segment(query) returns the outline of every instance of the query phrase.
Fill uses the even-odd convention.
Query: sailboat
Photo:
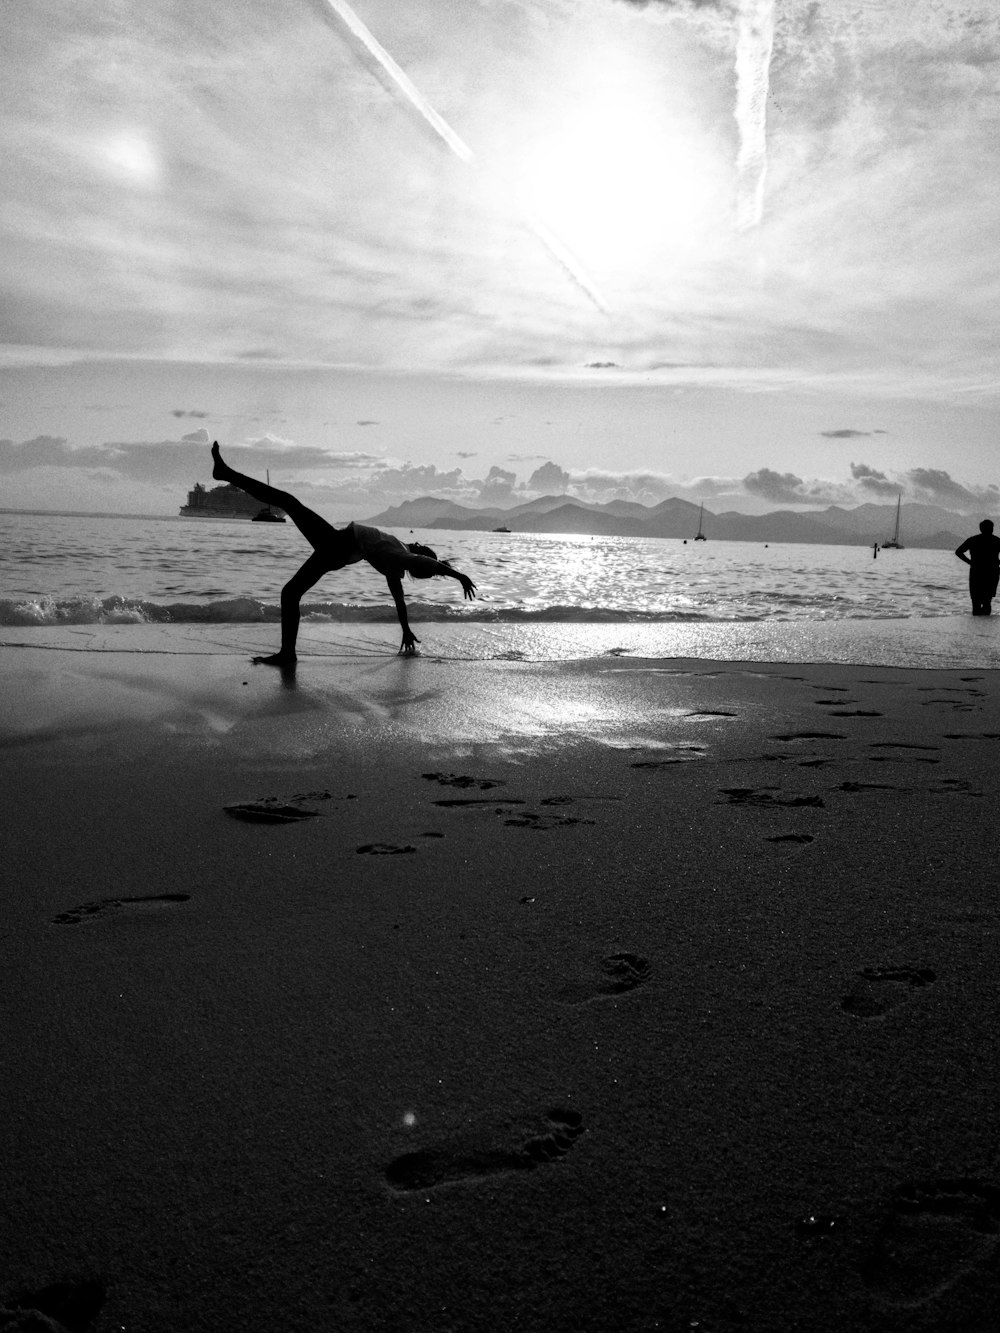
[[[703,517],[704,505],[702,504],[700,508],[699,517],[698,530],[694,540],[697,541],[706,541],[707,539],[703,531]]]
[[[251,521],[256,522],[261,522],[284,523],[286,520],[284,515],[280,511],[273,509],[269,504],[255,514]],[[266,473],[268,487],[270,485],[269,474],[269,469]]]
[[[900,550],[905,549],[900,539],[900,520],[901,492],[897,499],[897,507],[896,511],[894,532],[892,538],[882,543],[882,549],[896,549]]]

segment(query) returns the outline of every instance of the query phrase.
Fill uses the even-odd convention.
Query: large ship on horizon
[[[187,504],[181,506],[179,512],[181,516],[245,519],[255,519],[261,511],[260,503],[233,485],[225,484],[208,489],[199,481],[188,494]],[[276,517],[269,521],[283,521],[283,511],[273,507],[270,512]]]

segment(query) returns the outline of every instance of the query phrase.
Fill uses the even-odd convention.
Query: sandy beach
[[[396,656],[393,627],[373,627],[374,647],[305,657],[293,680],[248,664],[274,627],[9,632],[0,660],[0,781],[4,798],[3,1051],[4,1190],[0,1327],[146,1333],[446,1332],[677,1333],[995,1333],[1000,1317],[1000,1088],[995,1050],[1000,1011],[996,839],[1000,707],[994,670],[636,656],[621,629],[593,631],[594,655],[557,661]]]

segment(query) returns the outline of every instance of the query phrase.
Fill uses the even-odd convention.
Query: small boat
[[[496,533],[510,533],[511,531],[508,527],[504,526],[500,526],[491,530]]]
[[[269,504],[255,514],[251,520],[252,522],[260,522],[283,523],[287,521],[285,517],[280,511],[273,509]],[[267,480],[267,484],[270,485],[269,474],[269,469],[266,473]]]
[[[901,492],[896,502],[897,504],[894,532],[892,538],[883,542],[881,549],[895,549],[900,550],[905,549],[900,539],[900,520]]]
[[[694,539],[696,541],[706,541],[707,539],[703,531],[703,517],[704,505],[702,504],[700,509],[699,516],[698,530]]]

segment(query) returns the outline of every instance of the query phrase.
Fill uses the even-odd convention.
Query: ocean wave
[[[778,601],[749,598],[714,603],[712,610],[688,606],[645,610],[632,607],[564,603],[494,606],[481,602],[469,607],[415,600],[408,604],[413,623],[639,623],[754,623],[784,621],[907,618],[907,611],[881,605],[862,606],[845,602],[832,606],[827,598],[812,599],[791,594]],[[106,597],[0,599],[0,626],[28,628],[76,625],[243,624],[279,623],[281,606],[249,597],[231,597],[208,602],[161,602],[113,595]],[[391,603],[316,602],[302,604],[303,623],[396,623],[396,615]],[[922,608],[918,614],[923,618],[944,614],[940,609]]]
[[[17,600],[0,599],[0,626],[37,627],[96,624],[100,625],[131,624],[142,625],[172,623],[256,623],[271,619],[280,620],[280,608],[269,608],[252,598],[233,598],[205,604],[185,603],[160,604],[156,602],[113,596],[108,598],[83,597],[60,600],[48,597]]]
[[[195,624],[199,623],[254,624],[280,621],[280,606],[244,596],[199,603],[182,602],[160,603],[154,601],[117,596],[62,599],[46,597],[18,600],[0,599],[0,626],[35,627],[78,625],[118,625]],[[719,618],[695,610],[644,611],[621,607],[563,604],[527,606],[456,608],[447,604],[412,600],[408,607],[414,622],[446,622],[469,621],[510,623],[533,622],[601,623],[624,622],[701,622]],[[395,623],[396,615],[392,605],[325,602],[302,604],[303,622],[342,622]],[[757,619],[752,613],[736,618]]]

